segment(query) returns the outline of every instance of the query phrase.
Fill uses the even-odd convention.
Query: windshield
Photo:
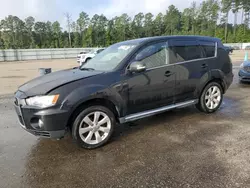
[[[132,50],[132,49],[136,47],[137,44],[131,44],[117,43],[119,44],[115,44],[109,47],[100,53],[96,55],[93,59],[89,60],[88,62],[81,66],[81,69],[88,69],[106,71],[110,71],[114,69]]]
[[[98,49],[94,49],[89,52],[90,54],[94,54],[97,50]]]

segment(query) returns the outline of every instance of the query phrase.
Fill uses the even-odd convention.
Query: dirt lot
[[[201,113],[192,107],[171,111],[136,122],[132,126],[127,124],[117,126],[113,138],[109,144],[96,150],[86,150],[78,148],[72,140],[70,135],[60,141],[38,138],[24,131],[19,125],[13,107],[13,99],[9,96],[0,96],[0,188],[45,188],[110,187],[139,187],[204,188],[220,187],[225,188],[250,188],[250,128],[249,124],[250,116],[250,99],[249,94],[250,84],[239,84],[237,75],[239,62],[235,62],[234,74],[236,75],[232,85],[225,95],[222,106],[215,114],[207,114]],[[1,68],[1,77],[3,72],[7,76],[20,76],[20,69],[27,74],[21,74],[24,78],[12,78],[14,86],[9,87],[9,92],[13,92],[17,86],[26,79],[36,76],[39,65],[33,63],[24,63],[2,64],[0,66],[5,67],[5,71]],[[62,61],[46,62],[41,67],[52,67],[59,70],[62,64],[67,68],[75,65],[75,60],[60,60]],[[11,78],[1,79],[1,89],[7,86]],[[235,52],[232,57],[239,61],[244,57],[238,57]]]
[[[4,63],[0,63],[0,95],[3,94],[11,94],[15,92],[19,86],[28,81],[40,75],[38,69],[41,68],[52,68],[52,71],[55,71],[74,67],[78,65],[76,61],[76,59],[58,59],[56,60],[48,60],[30,61],[8,62]]]
[[[247,52],[249,56],[249,60],[250,58],[250,51],[240,50],[236,50],[238,51],[234,51],[231,55],[230,53],[231,58],[234,63],[237,62],[242,62],[244,59],[244,57],[246,53]]]
[[[37,77],[39,74],[38,69],[41,68],[52,68],[52,72],[53,71],[70,68],[77,66],[76,59],[62,59],[58,60],[46,60],[34,61],[18,62],[14,62],[0,63],[0,95],[3,94],[11,94],[15,92],[19,86],[31,79]],[[244,57],[245,51],[235,51],[231,56],[232,59],[234,63],[237,63],[234,65],[238,65],[243,61]]]

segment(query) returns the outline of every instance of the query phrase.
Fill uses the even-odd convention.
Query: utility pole
[[[64,14],[66,18],[67,22],[68,32],[69,41],[70,49],[71,47],[71,14],[69,14],[68,12]]]

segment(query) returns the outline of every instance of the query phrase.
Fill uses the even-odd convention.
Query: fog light
[[[33,117],[30,122],[31,126],[35,129],[40,129],[43,127],[43,123],[44,124],[42,120],[41,120],[37,117]]]

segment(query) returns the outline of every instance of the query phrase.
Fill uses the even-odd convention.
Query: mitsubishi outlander
[[[138,39],[122,42],[112,45],[89,61],[77,68],[59,71],[36,78],[19,87],[15,94],[15,108],[22,128],[35,135],[50,138],[61,139],[69,129],[72,136],[81,147],[90,149],[99,147],[107,143],[116,127],[120,124],[137,120],[173,109],[194,105],[201,111],[205,113],[212,113],[218,110],[223,100],[223,96],[233,81],[232,64],[227,51],[219,39],[210,37],[192,36],[163,36]]]

